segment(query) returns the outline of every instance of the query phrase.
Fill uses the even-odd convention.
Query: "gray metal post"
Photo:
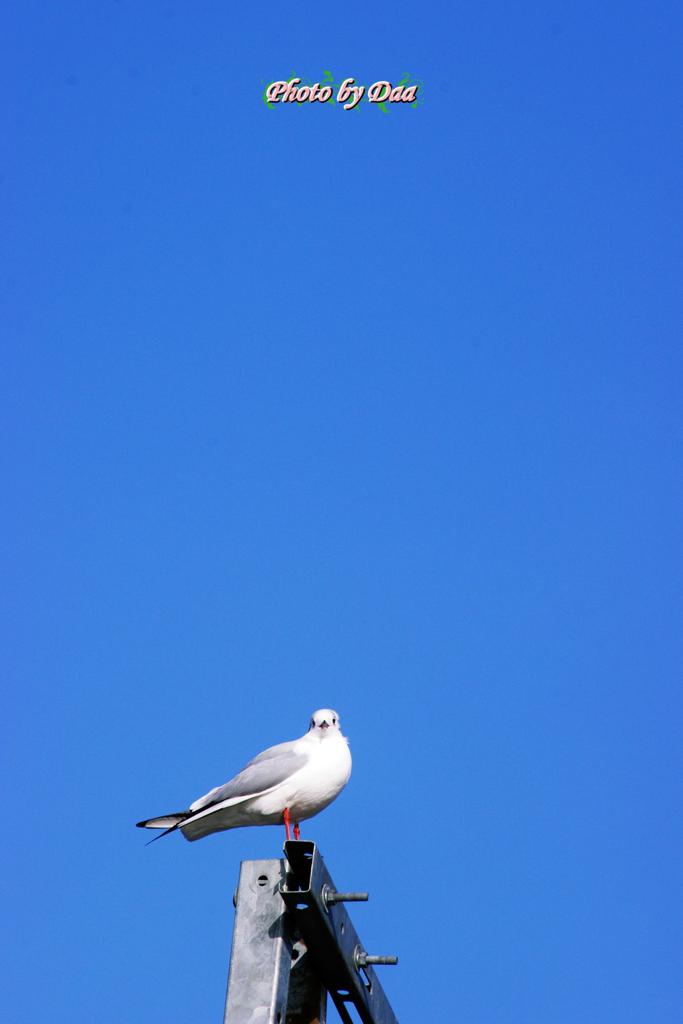
[[[285,922],[287,914],[280,893],[280,887],[285,878],[283,861],[273,860],[242,861],[236,900],[236,909],[224,1020],[224,1024],[284,1024],[286,1011],[291,960],[291,944]]]
[[[338,892],[314,843],[306,841],[286,841],[285,860],[242,861],[236,900],[236,911],[224,1024],[325,1024],[328,991],[344,1024],[353,1024],[351,1006],[363,1024],[398,1024],[375,972],[374,965],[398,963],[396,956],[377,956],[366,953],[343,903],[368,900],[367,892]]]
[[[369,955],[365,950],[343,903],[367,899],[367,893],[344,893],[337,890],[323,860],[314,843],[307,841],[286,841],[284,847],[288,870],[285,884],[281,890],[282,898],[291,912],[294,926],[302,936],[311,954],[316,971],[331,997],[344,1024],[354,1024],[348,1006],[352,1005],[363,1024],[397,1024],[396,1018],[372,965],[397,964],[398,957]]]

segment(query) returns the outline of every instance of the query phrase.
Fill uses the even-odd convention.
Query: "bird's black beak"
[[[329,727],[329,723],[326,721],[324,721],[320,723],[320,728],[322,729],[326,729]]]

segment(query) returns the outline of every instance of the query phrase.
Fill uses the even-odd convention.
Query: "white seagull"
[[[233,778],[195,801],[188,810],[137,822],[138,827],[166,830],[154,839],[179,829],[187,840],[193,841],[215,832],[250,825],[284,824],[288,841],[290,837],[290,823],[294,823],[294,839],[300,838],[299,823],[316,815],[331,803],[346,785],[351,773],[351,756],[347,739],[342,735],[338,713],[331,709],[319,709],[313,713],[308,731],[299,739],[274,746],[257,755]]]

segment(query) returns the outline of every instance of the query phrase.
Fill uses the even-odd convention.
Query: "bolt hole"
[[[299,950],[293,948],[292,953],[292,960],[295,961],[299,958],[300,954]]]
[[[265,875],[260,875],[257,880],[258,884],[260,887],[264,887],[267,885],[268,881],[268,877]]]

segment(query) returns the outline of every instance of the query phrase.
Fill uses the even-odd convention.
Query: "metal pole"
[[[397,958],[367,955],[343,903],[365,899],[367,893],[338,893],[322,857],[312,841],[286,841],[284,848],[287,864],[286,884],[281,888],[281,895],[292,915],[295,926],[304,938],[314,962],[317,973],[330,995],[344,1024],[354,1024],[348,1006],[352,1005],[363,1024],[398,1024],[395,1016],[372,965],[398,963]]]
[[[242,861],[236,900],[236,911],[224,1024],[326,1024],[326,994],[329,992],[344,1024],[352,1024],[359,1018],[363,1024],[398,1024],[372,965],[396,964],[397,957],[371,955],[365,951],[343,903],[368,900],[367,892],[338,892],[314,843],[288,840],[284,848],[286,860]],[[357,1017],[351,1017],[351,1006]]]
[[[286,1011],[291,957],[291,945],[286,930],[286,913],[280,893],[280,887],[285,878],[282,860],[242,861],[236,899],[236,909],[224,1020],[224,1024],[284,1024]]]

